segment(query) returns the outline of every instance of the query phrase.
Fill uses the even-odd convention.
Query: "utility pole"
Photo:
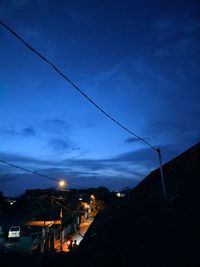
[[[160,169],[161,181],[162,185],[163,195],[164,199],[166,199],[166,190],[164,178],[162,164],[162,160],[161,155],[160,148],[157,148],[156,150],[158,153],[159,161]]]
[[[60,214],[60,222],[61,220],[60,229],[60,251],[62,251],[62,209],[61,207]]]
[[[52,191],[51,200],[51,221],[53,217],[53,193]]]
[[[106,112],[96,103],[83,91],[57,67],[49,60],[36,50],[29,44],[20,36],[6,24],[2,21],[0,21],[0,25],[4,27],[6,29],[13,35],[29,49],[38,56],[44,61],[48,64],[63,78],[69,83],[84,97],[93,105],[103,114],[117,125],[127,132],[143,142],[150,147],[158,152],[159,159],[160,163],[161,181],[162,181],[163,193],[164,198],[166,198],[166,193],[164,181],[164,177],[163,175],[161,158],[160,149],[157,149],[154,147],[143,138],[133,132],[126,127],[111,116]],[[61,186],[63,186],[65,182],[61,182]],[[5,163],[6,162],[1,160],[1,162]],[[9,165],[14,166],[14,165],[9,163]],[[38,174],[36,173],[34,172],[34,174]]]

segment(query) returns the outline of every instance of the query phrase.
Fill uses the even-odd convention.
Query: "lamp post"
[[[163,198],[166,199],[166,189],[164,177],[163,173],[162,162],[161,153],[160,148],[157,148],[156,150],[158,154],[160,169],[161,180],[163,193]]]
[[[60,228],[60,251],[62,251],[62,217],[63,217],[62,213],[62,209],[61,207],[60,214],[60,222],[61,220]],[[60,188],[63,189],[66,185],[66,181],[62,179],[63,180],[58,181],[60,182],[58,183]]]
[[[61,207],[60,214],[60,222],[61,220],[60,229],[60,251],[62,251],[62,209]]]

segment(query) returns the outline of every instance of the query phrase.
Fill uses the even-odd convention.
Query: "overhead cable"
[[[10,166],[24,171],[30,173],[34,175],[37,175],[48,179],[51,180],[58,182],[59,182],[59,179],[45,175],[41,174],[37,172],[33,171],[30,170],[17,165],[11,163],[0,159],[0,162],[6,164]],[[74,183],[67,181],[67,184],[80,187],[87,188],[88,188],[88,187]]]
[[[143,138],[133,132],[126,127],[111,116],[106,112],[98,105],[85,93],[70,79],[57,67],[48,59],[35,49],[20,36],[12,29],[6,24],[2,21],[0,19],[0,24],[5,28],[21,42],[34,53],[38,56],[48,64],[59,74],[68,82],[84,97],[92,104],[102,113],[116,124],[127,132],[143,142],[148,146],[157,151],[157,148],[152,145]]]

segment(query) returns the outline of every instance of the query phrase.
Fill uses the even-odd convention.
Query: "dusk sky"
[[[156,147],[160,147],[165,163],[200,141],[200,92],[199,88],[200,74],[200,2],[193,0],[62,0],[0,0],[0,19],[10,27],[33,47],[51,61],[105,111],[126,127]],[[119,190],[128,187],[132,188],[148,174],[160,165],[155,151],[115,124],[100,112],[47,64],[16,39],[13,35],[0,24],[0,159],[55,178],[65,178],[68,182],[90,187],[105,186],[112,190]],[[22,194],[27,188],[44,188],[57,187],[55,182],[11,167],[0,162],[0,189],[6,196],[16,196]]]

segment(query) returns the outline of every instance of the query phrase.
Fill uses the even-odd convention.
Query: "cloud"
[[[138,139],[134,137],[130,137],[126,139],[123,141],[127,144],[134,143],[134,142],[138,142]]]
[[[199,37],[198,35],[200,27],[200,24],[197,16],[195,16],[197,11],[190,8],[185,8],[179,14],[173,15],[169,18],[160,18],[152,23],[152,32],[154,35],[155,40],[157,44],[158,49],[162,48],[167,49],[165,50],[175,48],[177,52],[181,47],[183,52],[191,46],[191,42],[194,41],[199,43]]]
[[[59,166],[66,166],[80,170],[86,170],[94,172],[94,171],[98,173],[104,171],[104,173],[113,173],[115,172],[124,174],[124,176],[132,174],[132,176],[136,176],[144,174],[145,170],[151,169],[157,166],[157,157],[156,152],[149,148],[145,149],[142,149],[126,153],[121,154],[115,157],[108,159],[99,159],[95,160],[91,159],[67,159],[60,162]]]
[[[22,130],[22,134],[27,137],[34,136],[36,135],[36,132],[34,128],[32,127],[27,127]]]
[[[102,172],[110,176],[115,175],[120,176],[122,173],[124,177],[136,176],[140,176],[144,173],[134,168],[134,164],[145,163],[141,159],[145,151],[142,151],[139,159],[138,157],[139,153],[137,152],[128,153],[119,155],[116,157],[109,159],[95,159],[97,160],[89,159],[72,159],[72,158],[61,161],[56,161],[42,160],[29,157],[25,157],[20,155],[5,153],[0,153],[0,157],[1,159],[23,167],[31,166],[30,169],[41,172],[46,174],[55,175],[59,177],[63,172],[68,174],[66,175],[80,176],[102,176]],[[56,149],[62,149],[67,145],[59,140],[54,140],[54,146],[56,146]],[[4,167],[3,173],[10,172],[12,169],[9,165],[6,170]],[[132,155],[136,153],[135,157]],[[15,171],[14,167],[13,171]]]
[[[15,14],[22,11],[22,12],[28,9],[31,9],[33,4],[35,5],[35,2],[38,2],[36,1],[34,1],[34,4],[32,0],[31,1],[23,0],[1,0],[0,17],[5,20],[12,18]],[[41,5],[42,4],[44,1],[41,1]]]
[[[1,128],[1,132],[5,135],[16,136],[14,135],[19,135],[19,131],[18,133],[15,129],[9,127],[7,128],[3,128],[5,129]]]
[[[139,182],[136,180],[132,180],[134,179],[124,177],[116,176],[109,176],[106,175],[102,176],[95,176],[91,177],[85,176],[86,177],[76,178],[70,179],[70,180],[72,183],[69,187],[72,188],[76,186],[73,186],[73,182],[74,184],[78,185],[76,187],[79,188],[78,186],[79,184],[81,189],[81,185],[88,187],[95,187],[104,186],[111,190],[119,190],[123,189],[128,186],[128,187],[133,188]]]
[[[14,181],[18,180],[17,174],[18,175],[16,172],[13,176],[13,174],[8,174],[0,175],[0,185],[2,185],[10,183]]]
[[[16,174],[12,174],[0,175],[0,182],[1,190],[5,196],[18,196],[24,193],[26,189],[43,189],[47,188],[56,187],[55,182],[45,178],[39,177],[41,176],[32,175],[27,173],[23,173],[19,174],[20,173],[14,173]]]
[[[6,175],[4,176],[0,175],[0,182],[1,190],[5,196],[18,196],[24,193],[28,189],[36,189],[57,188],[57,183],[48,179],[33,175],[29,174],[15,174],[13,175]],[[68,183],[68,188],[73,188],[94,187],[104,186],[112,190],[119,190],[123,189],[128,186],[128,187],[133,188],[139,181],[128,178],[112,176],[108,176],[104,175],[106,176],[102,176],[96,177],[98,176],[90,177],[86,176],[78,177],[68,177],[69,185]]]
[[[17,130],[13,127],[1,128],[1,132],[6,136],[16,136],[31,137],[36,135],[36,131],[32,126],[28,126],[28,127],[23,128],[19,130]]]
[[[200,126],[198,127],[191,128],[187,128],[177,129],[177,130],[174,136],[175,143],[174,147],[176,145],[178,147],[186,148],[186,146],[193,145],[199,142],[200,138]]]
[[[129,81],[125,69],[127,64],[126,60],[121,60],[121,61],[108,66],[102,70],[98,71],[92,78],[89,74],[81,73],[81,77],[83,81],[84,84],[86,84],[87,88],[93,92],[93,94],[98,92],[99,91],[96,92],[96,88],[98,88],[105,89],[109,87],[109,90],[106,91],[106,95],[111,94],[114,90],[115,92],[117,87],[124,86],[125,81],[127,84]]]
[[[49,146],[54,150],[59,151],[64,150],[68,150],[71,146],[70,144],[65,141],[61,139],[55,138],[51,139],[49,142]]]
[[[135,163],[139,163],[145,165],[146,167],[150,167],[154,165],[155,163],[155,151],[154,151],[150,148],[144,148],[146,149],[141,149],[134,151],[122,154],[114,158],[113,161],[118,162],[128,162],[133,164]]]
[[[55,160],[54,162],[47,160],[36,158],[25,156],[20,155],[18,154],[10,153],[0,152],[0,159],[14,164],[22,164],[20,163],[27,165],[27,164],[32,165],[46,165],[46,166],[50,165],[55,164]],[[11,168],[10,166],[9,169]]]
[[[93,78],[93,82],[98,83],[99,83],[106,80],[116,76],[119,76],[117,75],[121,72],[122,64],[123,63],[116,63],[106,70],[103,71],[99,73]]]
[[[64,132],[69,131],[69,127],[67,123],[66,122],[66,121],[60,119],[54,118],[56,119],[47,119],[43,121],[42,126],[43,130],[46,132],[50,133],[59,134]]]
[[[62,166],[70,166],[72,168],[81,168],[87,170],[85,169],[92,171],[102,170],[106,168],[105,161],[103,160],[84,159],[66,159],[59,164]]]
[[[140,149],[126,153],[120,154],[113,158],[97,159],[81,159],[71,158],[60,161],[53,161],[21,156],[14,154],[1,153],[0,158],[20,166],[51,177],[58,179],[61,177],[65,177],[71,187],[80,186],[105,186],[111,189],[119,189],[127,186],[131,187],[135,185],[145,177],[150,172],[159,166],[158,157],[155,151],[149,148]],[[3,192],[10,192],[9,194],[23,190],[30,188],[47,188],[51,186],[56,187],[56,183],[49,179],[27,173],[8,166],[6,167],[0,168],[0,182]],[[177,147],[170,146],[170,150],[168,147],[161,147],[163,162],[167,161],[178,154]],[[18,177],[20,180],[20,186],[17,187]],[[60,147],[58,140],[54,143]],[[63,144],[61,146],[63,149]]]
[[[81,150],[81,147],[80,147],[76,145],[75,144],[72,148],[73,151],[77,151]]]
[[[63,120],[56,118],[52,119],[48,119],[44,120],[41,124],[41,128],[42,128],[44,134],[49,136],[50,138],[48,142],[48,146],[52,149],[56,151],[60,151],[69,150],[77,151],[81,149],[79,145],[72,141],[68,139],[66,141],[66,133],[70,133],[70,129],[67,122]]]
[[[176,112],[174,114],[173,110],[166,110],[168,109],[162,111],[162,117],[159,117],[159,114],[157,115],[148,122],[143,129],[143,130],[148,137],[147,139],[154,137],[153,141],[159,140],[160,143],[171,146],[173,143],[177,144],[177,148],[183,148],[187,144],[192,146],[195,143],[200,139],[200,127],[199,120],[200,112],[194,106],[188,107],[184,106],[186,107],[182,110],[177,104],[176,108]],[[154,138],[156,134],[156,139]]]

